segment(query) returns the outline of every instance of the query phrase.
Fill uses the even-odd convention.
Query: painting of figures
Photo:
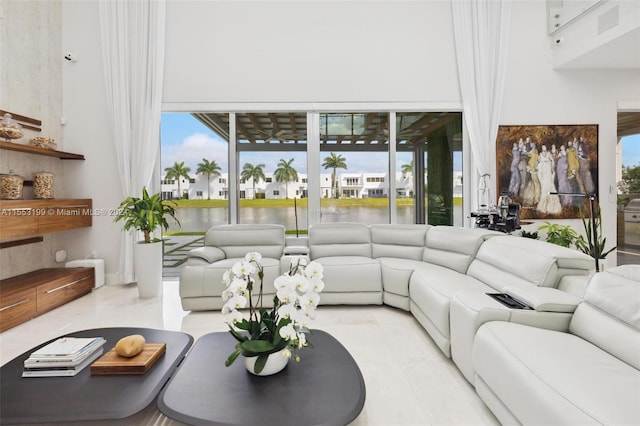
[[[581,209],[583,215],[588,216],[588,200],[584,197],[561,194],[597,194],[598,182],[598,125],[523,125],[521,126],[499,126],[496,144],[497,160],[497,194],[509,193],[513,201],[521,205],[520,219],[579,218]]]

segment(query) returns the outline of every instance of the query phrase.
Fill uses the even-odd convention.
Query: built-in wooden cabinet
[[[47,199],[45,200],[0,200],[0,240],[25,237],[91,226],[92,222],[92,199]]]
[[[0,281],[0,332],[4,331],[39,315],[86,294],[90,292],[95,285],[94,268],[86,268],[46,268],[20,275]]]

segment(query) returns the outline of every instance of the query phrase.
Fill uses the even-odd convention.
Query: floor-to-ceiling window
[[[177,203],[180,226],[172,225],[169,231],[195,232],[204,231],[214,224],[228,223],[228,138],[224,133],[213,130],[210,122],[203,122],[198,114],[182,113],[163,113],[161,124],[161,187],[163,198],[173,200]]]
[[[239,223],[273,223],[282,224],[291,233],[307,229],[307,186],[308,182],[307,169],[307,132],[306,113],[235,113],[238,157],[238,189],[240,196]]]
[[[398,223],[426,223],[438,225],[452,225],[463,226],[462,202],[462,130],[461,113],[443,112],[397,112],[396,117],[396,127],[397,219]],[[411,206],[412,216],[406,213],[407,206]]]
[[[229,148],[228,125],[224,126],[225,118],[228,123],[228,114],[220,114],[221,117],[208,117],[202,114],[180,113],[163,113],[161,121],[161,191],[163,199],[173,200],[177,205],[176,214],[179,224],[169,220],[169,230],[165,233],[164,254],[164,276],[177,276],[186,259],[186,254],[190,249],[201,246],[204,232],[213,225],[229,223],[229,167],[228,156]]]
[[[385,112],[354,113],[320,113],[320,132],[321,173],[321,222],[334,222],[389,223],[389,191],[390,187],[389,162],[389,114]]]
[[[209,210],[200,214],[191,211],[184,222],[191,228],[192,216],[200,217],[202,230],[219,223],[281,223],[290,231],[308,229],[307,201],[310,185],[317,185],[314,193],[320,197],[320,215],[311,222],[414,223],[462,225],[462,134],[461,113],[455,112],[326,112],[309,114],[317,119],[312,138],[319,144],[319,156],[313,177],[307,173],[308,150],[307,131],[311,129],[306,112],[272,112],[192,113],[191,117],[222,145],[212,145],[221,167],[219,175],[209,175],[209,184],[204,184],[205,174],[195,174],[198,161],[205,161],[207,142],[198,132],[182,131],[183,136],[174,138],[183,142],[174,147],[169,145],[168,152],[191,169],[188,196],[190,202],[199,199],[234,200],[232,213],[228,203],[221,206],[197,206]],[[162,126],[182,126],[181,122],[174,122],[167,118]],[[163,135],[163,168],[167,166],[165,140]],[[229,175],[229,152],[234,169],[233,177]],[[395,126],[388,125],[395,116]],[[164,179],[167,187],[172,179]],[[234,149],[228,150],[231,142]]]

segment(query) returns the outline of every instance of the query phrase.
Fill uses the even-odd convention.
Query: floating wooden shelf
[[[54,232],[92,226],[92,199],[38,199],[36,200],[0,200],[0,240],[29,237]]]
[[[29,145],[25,145],[9,142],[4,141],[0,141],[0,150],[8,150],[45,156],[56,157],[60,159],[81,160],[85,159],[84,155],[42,148],[37,147]]]
[[[37,236],[37,237],[26,238],[18,240],[4,241],[0,241],[0,249],[30,244],[42,242],[45,239],[41,236]]]

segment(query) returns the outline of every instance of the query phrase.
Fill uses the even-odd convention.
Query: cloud
[[[216,162],[221,168],[222,172],[228,172],[228,144],[224,142],[202,133],[195,133],[185,138],[177,144],[171,145],[163,145],[161,156],[161,174],[164,174],[164,169],[173,165],[177,162],[184,162],[186,167],[191,168],[191,173],[195,173],[198,163],[201,163],[203,158]]]

